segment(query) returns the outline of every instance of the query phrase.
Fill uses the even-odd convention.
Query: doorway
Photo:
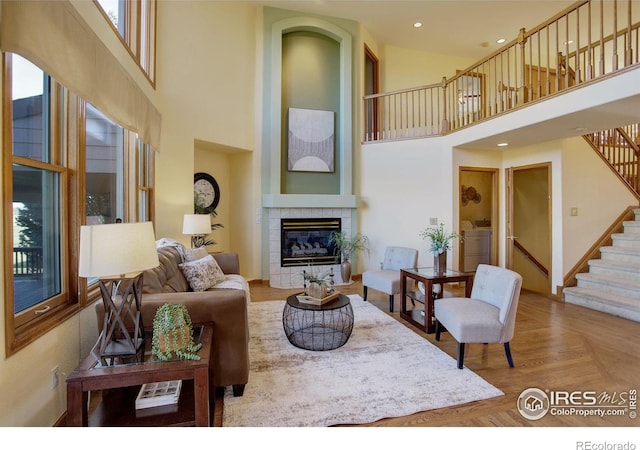
[[[551,162],[533,165],[510,168],[506,169],[507,191],[507,218],[506,267],[523,275],[523,289],[549,296],[551,292],[552,240],[551,235]]]
[[[498,216],[498,168],[459,167],[459,189],[460,195],[459,204],[460,232],[463,236],[460,246],[459,265],[461,272],[474,272],[479,264],[497,264],[498,248],[497,232]]]
[[[365,60],[364,71],[365,76],[364,85],[364,92],[365,96],[379,93],[379,60],[366,44],[364,47],[364,62]],[[370,102],[366,102],[365,120],[366,122],[365,129],[370,131],[372,138],[378,136],[379,112],[377,99]]]

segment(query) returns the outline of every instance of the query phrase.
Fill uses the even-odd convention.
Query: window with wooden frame
[[[79,279],[77,274],[79,229],[82,224],[124,221],[152,220],[153,176],[153,148],[139,140],[137,133],[123,128],[91,104],[71,93],[34,64],[17,54],[5,53],[3,57],[3,130],[4,148],[12,150],[3,152],[3,198],[5,211],[14,211],[4,216],[4,248],[5,272],[4,280],[6,355],[11,355],[99,297],[94,280]]]
[[[153,86],[155,86],[155,61],[156,21],[156,0],[94,0],[99,9],[121,40],[131,55],[141,68]]]

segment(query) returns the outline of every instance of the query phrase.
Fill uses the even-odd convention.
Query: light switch
[[[571,210],[571,216],[577,216],[578,214],[578,208],[574,207],[572,207]]]
[[[437,217],[431,217],[429,220],[430,225],[438,225],[438,221]]]

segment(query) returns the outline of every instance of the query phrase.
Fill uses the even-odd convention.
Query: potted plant
[[[364,251],[369,252],[369,238],[361,233],[358,233],[352,237],[348,237],[346,233],[342,232],[333,232],[330,236],[328,241],[329,245],[335,245],[335,253],[339,252],[341,256],[341,275],[344,282],[351,282],[351,259],[353,255],[360,251]]]
[[[428,239],[431,241],[430,250],[434,256],[434,270],[437,274],[441,274],[446,271],[447,255],[447,251],[451,249],[451,240],[458,238],[462,241],[462,236],[456,233],[449,233],[445,231],[443,222],[438,227],[430,227],[422,230],[419,234],[422,239]]]
[[[163,304],[156,312],[153,323],[152,354],[161,360],[168,360],[174,358],[178,358],[194,360],[200,359],[196,352],[201,348],[201,344],[195,344],[193,338],[193,330],[190,316],[186,307],[182,304]]]
[[[194,214],[210,214],[214,219],[217,215],[217,212],[213,209],[206,207],[202,206],[203,202],[201,199],[202,195],[194,191]],[[211,245],[215,245],[217,242],[211,239],[207,239],[206,236],[194,236],[193,239],[195,248],[196,247]],[[210,226],[212,231],[216,229],[225,227],[219,223],[214,223]]]

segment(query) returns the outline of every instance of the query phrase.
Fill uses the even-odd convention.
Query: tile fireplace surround
[[[302,272],[307,267],[281,267],[281,218],[340,218],[342,231],[348,235],[352,234],[351,208],[269,208],[269,282],[271,287],[284,289],[293,288],[303,288]],[[336,285],[345,284],[341,277],[339,264],[311,266],[311,270],[320,273],[328,272],[332,267],[335,275],[334,280]]]

